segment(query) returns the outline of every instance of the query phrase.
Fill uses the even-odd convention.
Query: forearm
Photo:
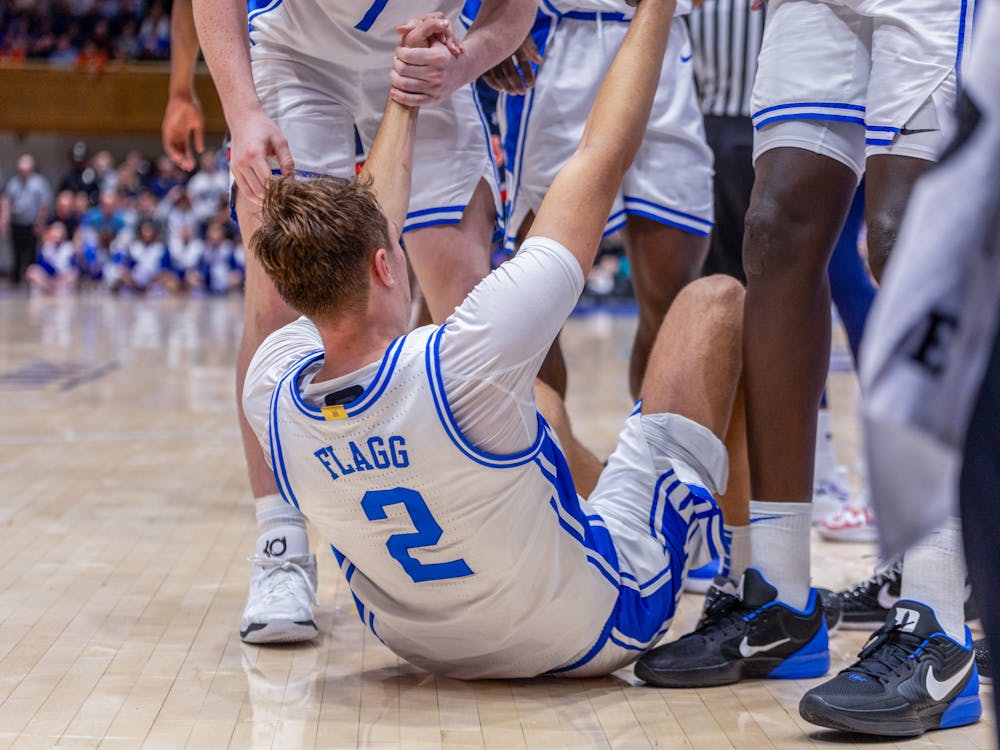
[[[387,218],[401,232],[407,214],[410,196],[413,155],[418,108],[405,106],[389,99],[379,128],[361,174],[361,179],[370,179],[376,196]]]
[[[193,10],[197,34],[221,101],[227,122],[232,126],[246,113],[260,108],[252,78],[247,30],[246,4],[240,0],[193,0]]]
[[[192,4],[192,0],[174,0],[171,17],[171,43],[169,93],[170,97],[195,98],[194,83],[194,76],[199,50],[199,45]]]
[[[464,53],[458,61],[461,65],[463,73],[459,85],[467,84],[513,54],[530,31],[536,15],[538,0],[485,0],[471,28],[463,41]]]

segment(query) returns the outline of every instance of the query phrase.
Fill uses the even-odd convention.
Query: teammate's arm
[[[442,100],[515,52],[527,36],[534,21],[538,0],[485,0],[471,28],[463,41],[464,54],[457,58],[441,54],[441,50],[399,47],[389,76],[393,86],[392,96],[401,103],[413,106],[425,106]]]
[[[405,221],[410,197],[413,154],[418,108],[402,104],[390,97],[381,122],[359,178],[371,181],[373,190],[387,219],[400,231]],[[402,39],[401,45],[440,50],[449,55],[459,55],[460,45],[454,35],[449,21],[438,13],[419,18]]]
[[[264,112],[256,93],[251,71],[245,0],[193,0],[194,16],[198,37],[215,83],[232,136],[231,167],[237,187],[247,197],[257,202],[262,200],[271,171],[267,160],[269,156],[276,156],[282,173],[288,175],[294,173],[294,163],[286,140],[277,125]]]
[[[193,139],[194,152],[200,153],[204,148],[203,138],[204,120],[200,102],[194,88],[194,77],[199,48],[191,0],[174,0],[171,13],[170,70],[168,101],[161,128],[162,143],[166,154],[182,169],[191,170],[195,167],[195,158],[190,146]]]
[[[627,35],[604,80],[588,117],[581,141],[575,153],[558,174],[543,201],[531,229],[531,234],[549,238],[560,243],[572,252],[586,275],[592,266],[615,195],[641,144],[659,80],[672,17],[675,9],[676,0],[641,0]]]

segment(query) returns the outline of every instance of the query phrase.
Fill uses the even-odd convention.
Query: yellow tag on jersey
[[[321,406],[321,411],[324,417],[328,421],[347,419],[348,415],[344,406],[342,405]]]

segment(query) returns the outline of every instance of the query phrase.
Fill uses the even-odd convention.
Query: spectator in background
[[[191,273],[200,273],[200,266],[204,249],[204,242],[197,237],[190,226],[182,226],[179,235],[168,241],[168,248],[171,267],[181,281],[190,286],[189,280],[197,280]]]
[[[60,67],[71,67],[76,64],[79,53],[69,34],[63,34],[56,38],[53,48],[48,56],[49,62],[53,65]]]
[[[200,222],[207,224],[218,212],[220,201],[220,196],[228,196],[229,191],[228,174],[222,170],[218,168],[216,152],[212,150],[205,150],[199,157],[199,169],[190,179],[187,185],[187,191],[192,203],[195,214]]]
[[[68,240],[66,227],[60,222],[55,222],[46,228],[43,239],[34,263],[28,266],[25,272],[25,278],[30,290],[37,293],[56,294],[68,294],[75,289],[78,273],[75,263],[75,251],[73,243]]]
[[[136,237],[128,243],[118,243],[106,273],[106,279],[113,290],[128,288],[138,291],[177,291],[180,285],[176,275],[171,272],[168,253],[164,244],[159,238],[155,224],[150,221],[145,221],[140,224]]]
[[[103,251],[109,251],[118,235],[127,227],[126,216],[119,206],[118,196],[112,192],[101,194],[99,205],[89,210],[83,217],[82,225],[94,231],[98,247]]]
[[[121,30],[114,38],[114,55],[116,59],[131,60],[139,58],[140,46],[138,36],[137,23],[133,20],[128,20],[123,26]]]
[[[181,175],[168,156],[162,155],[156,160],[156,172],[151,176],[147,182],[147,187],[155,194],[158,199],[164,199],[173,188],[183,184],[184,181]]]
[[[71,190],[75,192],[86,191],[89,196],[89,200],[92,205],[97,203],[100,193],[100,189],[96,173],[89,165],[87,147],[84,142],[80,141],[74,144],[70,152],[70,169],[62,178],[59,183],[59,190]]]
[[[17,172],[7,183],[0,201],[0,231],[10,231],[14,254],[14,262],[10,277],[14,285],[19,284],[27,267],[34,261],[41,232],[52,205],[52,192],[48,181],[35,171],[35,161],[31,154],[22,154],[17,161]]]
[[[244,272],[238,263],[233,243],[226,238],[226,230],[220,222],[214,222],[208,226],[200,265],[198,269],[188,274],[188,285],[193,290],[202,290],[217,294],[225,294],[240,288],[243,282]]]
[[[98,187],[100,193],[117,190],[119,178],[114,165],[114,160],[110,152],[106,150],[100,150],[94,154],[90,162],[90,167],[93,171],[94,180]]]
[[[151,5],[139,29],[138,40],[141,59],[164,59],[169,56],[170,44],[170,20],[168,15],[164,13],[162,4],[157,0]]]
[[[72,236],[81,222],[82,214],[78,213],[74,192],[67,190],[62,190],[57,195],[52,213],[47,221],[50,226],[57,221],[63,225],[68,236]]]
[[[184,186],[175,186],[168,194],[165,199],[161,201],[155,217],[166,225],[166,236],[168,243],[179,236],[183,228],[190,228],[193,234],[198,234],[201,224],[193,208],[192,203]]]
[[[109,260],[110,256],[99,247],[96,234],[93,230],[80,226],[73,235],[74,261],[80,275],[81,284],[92,286],[98,284],[102,278],[105,265]]]

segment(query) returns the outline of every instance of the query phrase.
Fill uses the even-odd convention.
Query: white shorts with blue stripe
[[[347,178],[355,175],[356,153],[355,126],[365,150],[371,147],[388,98],[390,69],[398,37],[394,28],[416,14],[412,4],[398,0],[350,0],[334,3],[317,0],[250,0],[249,23],[252,71],[257,94],[267,114],[275,120],[288,141],[298,171]],[[498,177],[490,146],[488,129],[471,86],[460,87],[448,100],[422,110],[418,120],[410,207],[404,231],[437,225],[458,223],[479,181],[485,178],[493,193],[499,219],[502,210]],[[459,1],[431,0],[420,12],[443,11],[458,28]]]
[[[555,27],[549,39],[535,87],[513,117],[500,117],[505,142],[517,142],[513,163],[508,163],[508,249],[513,249],[513,239],[528,214],[536,212],[557,173],[570,158],[579,143],[588,114],[603,79],[626,34],[629,20],[623,13],[573,11],[554,17]],[[607,233],[623,227],[626,215],[643,216],[703,237],[709,233],[713,223],[712,154],[707,146],[692,73],[690,41],[683,18],[674,18],[660,81],[643,145],[624,179],[607,225]]]
[[[969,47],[974,0],[771,0],[751,105],[756,131],[754,157],[776,147],[799,147],[834,158],[852,168],[860,178],[866,157],[880,153],[935,160],[947,141],[948,115],[953,107]]]
[[[728,476],[728,457],[723,443],[705,427],[675,414],[641,414],[638,406],[621,429],[616,447],[585,507],[590,526],[605,526],[613,542],[620,581],[618,600],[595,643],[553,674],[577,677],[607,674],[630,663],[644,651],[655,646],[670,625],[683,589],[684,573],[700,537],[711,554],[723,554],[722,515],[712,496],[725,492]]]

